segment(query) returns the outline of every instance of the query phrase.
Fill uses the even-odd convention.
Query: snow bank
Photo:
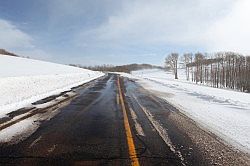
[[[104,75],[103,73],[78,68],[65,65],[58,64],[35,60],[17,57],[5,56],[0,56],[0,117],[12,111],[23,107],[31,103],[46,97],[68,90],[73,87],[87,82],[97,78]]]
[[[189,82],[185,81],[185,72],[180,73],[180,80],[175,80],[173,74],[168,72],[165,72],[161,70],[156,69],[154,70],[144,70],[132,72],[132,78],[136,77],[139,79],[138,81],[141,85],[150,90],[155,92],[158,96],[165,99],[177,107],[203,127],[210,130],[214,133],[219,136],[227,142],[246,152],[250,153],[250,94],[246,93],[238,92],[230,90],[220,89],[199,85]]]

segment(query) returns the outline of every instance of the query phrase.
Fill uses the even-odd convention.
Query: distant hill
[[[14,56],[18,57],[19,56],[15,54],[7,51],[4,49],[0,49],[0,54],[12,56]]]
[[[73,66],[75,66],[83,68],[92,70],[96,71],[117,72],[122,72],[131,73],[129,72],[143,69],[148,69],[157,68],[161,69],[164,67],[158,66],[147,64],[135,64],[121,65],[117,66],[109,65],[90,66],[85,66],[70,64]]]

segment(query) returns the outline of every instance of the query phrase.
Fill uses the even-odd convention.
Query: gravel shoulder
[[[232,147],[223,142],[223,140],[222,140],[212,133],[209,132],[204,130],[197,125],[196,122],[189,118],[185,115],[178,111],[169,115],[169,120],[174,124],[181,130],[186,133],[196,147],[198,148],[201,153],[201,155],[205,160],[209,161],[211,165],[239,165],[243,166],[244,165],[249,166],[250,164],[250,158],[249,154],[244,153],[239,150]]]

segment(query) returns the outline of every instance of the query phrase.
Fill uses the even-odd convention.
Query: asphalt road
[[[172,122],[168,117],[172,114],[179,112],[174,107],[144,89],[132,80],[113,74],[109,74],[104,77],[93,82],[86,86],[81,86],[75,89],[77,96],[67,105],[59,109],[59,113],[49,120],[43,121],[38,129],[30,136],[26,139],[15,144],[0,144],[0,165],[157,165],[208,165],[206,160],[201,156],[199,151],[192,143],[188,135]]]

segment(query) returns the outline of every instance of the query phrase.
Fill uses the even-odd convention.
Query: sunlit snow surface
[[[166,100],[174,105],[187,115],[196,121],[202,127],[211,131],[222,138],[227,142],[248,153],[250,152],[250,94],[228,90],[209,87],[192,83],[185,80],[185,74],[184,70],[180,70],[179,80],[175,80],[172,73],[163,71],[163,70],[154,69],[152,70],[141,70],[132,72],[132,75],[124,74],[124,76],[130,77],[139,79],[136,81],[141,84],[145,88],[152,91],[162,98]]]
[[[31,103],[41,99],[61,92],[66,91],[73,87],[84,83],[90,81],[103,75],[103,73],[78,68],[65,65],[58,64],[35,60],[24,58],[15,57],[0,55],[0,117],[5,116],[9,112],[23,107]]]

